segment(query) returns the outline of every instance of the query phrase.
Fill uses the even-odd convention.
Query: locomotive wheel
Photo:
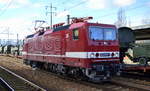
[[[145,57],[141,57],[138,59],[139,63],[139,64],[144,65],[146,66],[148,63],[147,58]]]
[[[48,64],[48,70],[52,72],[53,65],[52,64]]]
[[[52,72],[57,72],[57,65],[53,64],[52,67]]]
[[[37,66],[37,62],[34,62],[34,60],[31,64],[32,69],[35,70],[36,70]]]
[[[58,71],[63,74],[67,73],[66,72],[66,67],[65,66],[60,64],[60,65],[57,66]]]
[[[47,70],[48,68],[48,63],[45,63],[44,65],[44,69]]]

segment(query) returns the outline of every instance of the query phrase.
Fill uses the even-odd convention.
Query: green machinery
[[[147,65],[150,60],[150,42],[146,42],[146,43],[144,42],[148,40],[139,40],[141,41],[137,41],[132,48],[132,53],[128,52],[125,54],[129,57],[131,57],[129,58],[133,60],[133,62],[139,62],[141,64]]]
[[[141,44],[136,43],[135,47],[133,47],[133,54],[136,58],[141,56],[145,57],[143,56],[147,57],[150,57],[150,43],[139,43]]]
[[[150,60],[150,40],[149,40],[150,38],[146,37],[144,35],[145,32],[142,31],[142,33],[139,33],[139,31],[141,32],[139,29],[138,32],[129,28],[125,27],[123,27],[118,29],[119,34],[120,48],[120,61],[123,62],[123,58],[126,56],[128,56],[128,58],[134,62],[139,62],[139,64],[146,65],[147,65]],[[150,35],[148,36],[150,37]]]

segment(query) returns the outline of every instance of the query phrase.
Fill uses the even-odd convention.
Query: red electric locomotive
[[[86,18],[75,18],[73,19],[71,24],[67,25],[63,25],[64,23],[53,25],[53,29],[48,29],[48,28],[40,30],[34,34],[30,35],[27,36],[24,42],[23,53],[23,58],[25,63],[32,66],[33,67],[41,67],[57,73],[72,75],[79,78],[79,77],[86,78],[90,79],[94,81],[102,81],[110,79],[113,75],[120,74],[120,70],[122,67],[119,60],[119,44],[117,35],[118,31],[114,25],[103,24],[97,23],[88,23],[87,20],[92,18],[90,17]]]

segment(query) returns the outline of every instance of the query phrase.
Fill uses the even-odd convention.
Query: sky
[[[11,39],[15,39],[17,38],[17,34],[19,34],[19,39],[22,39],[29,34],[31,34],[35,32],[34,28],[35,20],[43,20],[47,22],[44,26],[50,25],[50,13],[45,14],[47,13],[45,12],[50,12],[50,8],[45,6],[50,6],[52,2],[52,6],[57,8],[53,8],[53,24],[59,23],[62,22],[66,22],[67,17],[65,16],[68,14],[72,17],[85,17],[92,16],[93,18],[94,19],[89,22],[96,22],[110,24],[114,24],[117,20],[117,13],[120,8],[123,8],[125,12],[126,20],[131,23],[131,26],[135,26],[142,25],[142,19],[150,18],[149,13],[150,15],[150,0],[0,0],[0,35],[0,39],[5,39],[9,38]]]

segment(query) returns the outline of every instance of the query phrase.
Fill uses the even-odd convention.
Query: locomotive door
[[[65,34],[65,43],[64,47],[65,51],[64,49],[64,55],[65,53],[65,52],[69,51],[69,46],[70,48],[69,41],[71,41],[70,35],[71,36],[70,30],[67,30]]]
[[[69,30],[68,31],[67,29],[65,37],[66,39],[66,52],[78,52],[76,51],[80,50],[81,44],[80,46],[79,37],[79,29],[77,28]]]
[[[42,39],[43,37],[42,36],[38,36],[35,40],[37,42],[34,43],[35,45],[34,51],[35,50],[34,52],[37,54],[38,54],[35,59],[37,60],[41,60],[40,61],[44,59],[44,56],[40,56],[43,54],[43,48]]]

